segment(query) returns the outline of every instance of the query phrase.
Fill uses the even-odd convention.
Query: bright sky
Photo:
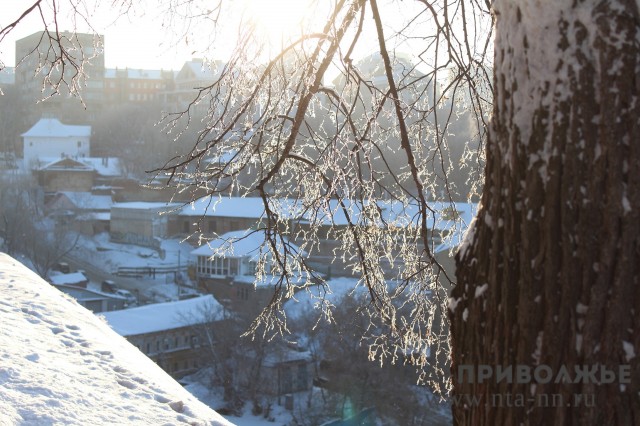
[[[91,31],[86,22],[76,21],[76,26],[66,10],[60,17],[59,26],[60,30],[73,30],[75,26],[81,32],[95,32],[105,36],[105,63],[108,68],[122,67],[156,69],[179,69],[185,61],[196,55],[192,46],[182,43],[175,45],[170,32],[163,28],[163,18],[161,10],[156,9],[151,12],[144,12],[144,2],[134,2],[136,5],[130,16],[118,16],[118,11],[101,9],[88,10],[87,14],[95,31]],[[43,29],[43,24],[39,15],[32,14],[12,31],[0,44],[0,58],[6,65],[15,66],[15,41]],[[3,0],[0,4],[0,26],[4,27],[10,22],[18,18],[25,8],[33,3],[22,0]],[[67,4],[61,1],[63,7]]]
[[[217,58],[226,56],[233,46],[236,32],[228,31],[229,36],[217,39],[211,48],[211,22],[204,20],[189,28],[179,18],[169,22],[166,10],[158,6],[159,1],[147,0],[136,1],[127,15],[121,15],[119,10],[106,7],[87,9],[83,12],[93,27],[92,31],[84,20],[73,20],[67,8],[67,2],[59,1],[61,12],[58,17],[60,30],[72,30],[76,27],[79,32],[96,32],[105,36],[105,65],[109,68],[180,69],[183,63],[193,57]],[[273,44],[279,44],[280,39],[298,28],[305,16],[318,16],[317,10],[308,8],[309,0],[237,0],[223,4],[233,4],[239,16],[246,10],[243,15],[245,20],[256,22],[260,29],[268,34]],[[42,20],[36,10],[16,27],[0,44],[0,60],[7,66],[15,66],[15,41],[43,29]],[[18,18],[24,10],[34,2],[21,0],[1,0],[0,5],[0,27],[4,27]],[[182,10],[178,12],[194,14],[205,12],[192,5],[189,10]],[[53,14],[49,8],[45,13],[47,21],[51,22]],[[111,1],[102,1],[107,7]]]

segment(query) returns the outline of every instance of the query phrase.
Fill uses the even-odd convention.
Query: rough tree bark
[[[640,290],[638,286],[640,263],[640,104],[640,39],[639,2],[631,0],[601,1],[586,0],[549,2],[496,0],[494,6],[496,21],[495,69],[495,102],[487,149],[486,179],[480,212],[457,258],[457,283],[449,299],[452,339],[453,416],[456,424],[481,425],[640,425],[639,369],[640,329]],[[613,383],[594,384],[593,370],[599,382],[603,370],[616,373]],[[542,373],[537,378],[517,380],[516,368]],[[498,365],[507,373],[513,367],[513,380],[497,377]],[[460,370],[464,366],[473,366],[473,379]],[[557,378],[567,378],[563,368],[570,374],[572,384]],[[550,381],[545,378],[550,369],[553,375]]]

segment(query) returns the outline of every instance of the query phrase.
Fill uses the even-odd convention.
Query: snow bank
[[[155,364],[98,318],[47,283],[14,259],[4,254],[0,254],[0,290],[4,296],[0,300],[0,400],[1,424],[55,424],[78,425],[105,424],[150,424],[231,425],[225,419],[196,399]]]

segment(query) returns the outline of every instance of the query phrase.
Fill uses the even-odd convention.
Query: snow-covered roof
[[[126,73],[126,78],[134,79],[160,80],[164,79],[164,73],[168,72],[165,70],[134,69],[126,68],[126,69],[108,68],[105,71],[105,78],[111,78],[111,79],[119,77],[125,73]]]
[[[216,61],[209,63],[201,59],[194,59],[190,61],[186,61],[182,69],[179,73],[179,76],[187,75],[187,69],[192,77],[198,80],[211,80],[215,79],[222,68],[224,64],[220,61]]]
[[[111,216],[110,212],[93,212],[91,213],[83,214],[76,217],[77,220],[82,221],[110,221]]]
[[[268,352],[265,356],[263,362],[266,367],[273,367],[283,363],[298,362],[302,361],[307,362],[312,361],[313,357],[310,351],[301,351],[293,349],[287,348],[278,348],[280,349],[272,352]]]
[[[61,158],[41,157],[39,160],[45,164],[39,167],[40,170],[48,170],[57,171],[62,170],[85,171],[94,171],[94,168],[89,164],[87,164],[76,159],[67,157]]]
[[[59,290],[79,301],[103,300],[106,299],[118,299],[123,301],[127,301],[125,297],[114,293],[108,293],[92,289],[69,285],[62,284],[57,286]]]
[[[78,192],[62,191],[58,194],[62,194],[68,198],[78,209],[85,210],[109,211],[113,203],[111,195],[95,195],[89,192]]]
[[[91,126],[77,125],[68,125],[61,123],[58,119],[52,118],[42,118],[32,127],[20,136],[25,137],[89,137],[91,134]]]
[[[260,219],[264,214],[264,205],[262,199],[258,197],[226,197],[218,198],[204,197],[182,208],[179,214],[183,216],[200,217],[204,216],[213,217],[226,217],[249,218]]]
[[[72,158],[68,157],[64,158],[54,157],[40,157],[39,162],[43,165],[39,166],[41,170],[82,170],[95,171],[99,176],[108,177],[114,177],[121,176],[120,165],[120,159],[113,157],[90,157]]]
[[[126,209],[145,210],[157,210],[166,209],[167,211],[177,207],[179,204],[171,204],[164,202],[153,202],[135,201],[133,202],[126,202],[116,203],[111,206],[114,208]]]
[[[71,284],[75,284],[88,281],[86,277],[83,273],[79,272],[72,273],[56,275],[51,276],[50,279],[51,283],[55,285]]]
[[[265,243],[266,239],[266,232],[263,230],[243,230],[229,232],[222,235],[218,238],[190,252],[194,256],[210,256],[215,255],[220,257],[233,258],[241,258],[250,257],[257,260],[261,253],[270,250]],[[293,252],[303,254],[299,247],[287,241],[285,241]],[[277,246],[281,253],[284,253],[281,241],[278,240]]]
[[[120,311],[107,312],[102,314],[112,328],[122,336],[130,336],[184,327],[201,323],[212,314],[222,313],[222,307],[212,295],[207,295],[199,297],[180,301],[152,304]]]
[[[3,354],[0,358],[0,373],[2,384],[0,388],[0,423],[10,425],[56,424],[73,425],[102,424],[186,424],[231,425],[228,421],[200,402],[152,361],[93,314],[53,287],[11,257],[0,253],[0,288],[3,296],[0,302],[0,346]]]
[[[325,225],[333,224],[339,226],[347,226],[350,219],[353,224],[361,224],[362,206],[357,202],[343,201],[349,217],[345,214],[342,206],[338,200],[330,200],[322,205],[311,208],[306,208],[301,201],[286,199],[280,200],[270,200],[270,208],[282,218],[301,219]],[[204,217],[232,217],[261,219],[265,213],[263,201],[258,197],[204,197],[182,208],[179,215],[183,216]],[[477,204],[456,202],[452,203],[445,201],[428,201],[428,206],[434,213],[427,216],[427,227],[442,230],[451,230],[455,228],[466,228],[474,217],[477,210]],[[385,221],[375,224],[381,226],[388,225],[405,226],[416,223],[419,211],[417,203],[404,205],[403,203],[381,200],[376,203],[377,208],[381,210],[381,218]]]
[[[113,177],[122,175],[120,165],[120,159],[115,157],[84,157],[79,160],[84,163],[91,166],[96,171],[99,176],[109,177]]]

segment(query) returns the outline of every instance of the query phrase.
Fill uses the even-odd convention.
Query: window
[[[242,286],[237,288],[237,295],[238,299],[243,300],[248,300],[249,298],[249,290],[246,286]]]
[[[306,364],[299,364],[298,366],[297,379],[297,390],[305,390],[307,386],[308,378],[308,373]]]
[[[199,341],[199,337],[194,335],[195,336],[191,336],[191,346],[194,347],[198,347],[200,346]]]
[[[230,265],[230,259],[222,258],[218,257],[212,258],[205,256],[198,256],[197,272],[202,275],[206,275],[225,276],[229,275]]]
[[[240,260],[238,259],[230,259],[229,266],[229,271],[231,276],[235,276],[238,275],[238,266],[240,262]]]
[[[245,274],[246,275],[256,275],[257,263],[256,261],[249,261],[247,265],[247,270]]]
[[[183,232],[185,233],[189,233],[190,231],[190,224],[188,220],[183,222]]]
[[[287,366],[283,364],[281,372],[281,393],[288,393],[292,392],[293,382],[291,369]]]

